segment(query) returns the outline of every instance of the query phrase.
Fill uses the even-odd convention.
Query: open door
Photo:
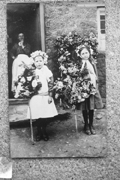
[[[12,69],[12,66],[13,60],[10,53],[11,49],[16,42],[17,42],[17,38],[19,33],[24,33],[25,39],[26,42],[30,44],[31,48],[31,52],[35,51],[36,50],[45,50],[45,48],[43,48],[43,44],[44,40],[43,37],[45,36],[40,34],[43,33],[44,27],[42,27],[44,22],[43,5],[42,5],[38,3],[8,3],[7,6],[7,27],[8,53],[8,66],[9,84],[9,98],[13,98],[13,96],[11,90]],[[41,38],[42,36],[42,40]]]

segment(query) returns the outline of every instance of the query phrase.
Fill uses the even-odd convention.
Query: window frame
[[[101,26],[100,22],[101,24],[100,15],[105,15],[105,7],[99,7],[98,5],[97,10],[97,22],[98,36],[98,50],[102,49],[101,48],[100,46],[101,36],[105,39],[105,33],[101,33],[102,28],[101,30]]]

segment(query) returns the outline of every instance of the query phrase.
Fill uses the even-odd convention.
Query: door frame
[[[97,7],[97,22],[98,36],[98,50],[100,50],[101,51],[100,43],[101,35],[102,35],[105,40],[105,34],[101,34],[100,24],[100,15],[105,15],[105,7]],[[104,50],[106,49],[103,50],[102,48],[102,51],[106,51]]]
[[[40,17],[40,25],[41,39],[41,47],[42,51],[46,52],[45,51],[45,26],[44,13],[44,3],[39,3]]]

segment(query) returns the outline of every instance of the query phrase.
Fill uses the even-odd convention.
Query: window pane
[[[101,34],[105,34],[105,29],[103,30],[102,28],[101,33]]]
[[[101,29],[105,29],[105,21],[101,21],[100,24]]]
[[[105,20],[105,15],[100,15],[100,19],[103,20]]]

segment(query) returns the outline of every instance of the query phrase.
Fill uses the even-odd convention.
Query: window
[[[105,34],[105,15],[100,15],[100,28],[101,34]]]
[[[105,51],[105,8],[101,7],[98,7],[97,12],[97,22],[98,36],[98,50],[101,51]]]

